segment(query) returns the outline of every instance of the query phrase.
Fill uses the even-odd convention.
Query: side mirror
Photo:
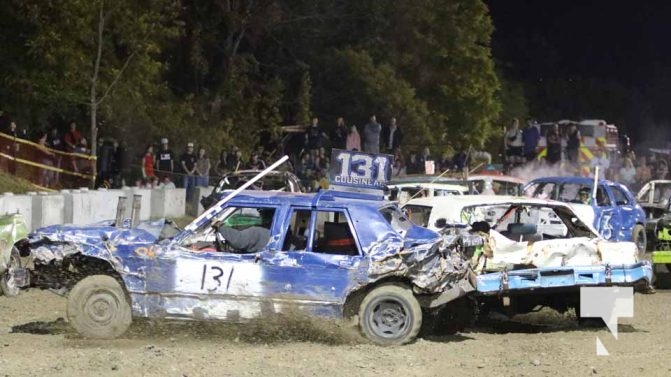
[[[441,229],[446,227],[447,225],[447,220],[444,218],[440,218],[436,220],[434,225],[435,225],[436,228],[441,228]]]

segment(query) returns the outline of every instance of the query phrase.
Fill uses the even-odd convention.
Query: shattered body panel
[[[476,196],[467,198],[440,198],[411,200],[404,208],[409,212],[411,219],[419,218],[424,222],[431,224],[441,223],[446,237],[446,244],[453,244],[457,238],[467,248],[480,248],[479,252],[471,257],[471,264],[475,272],[483,273],[505,269],[605,265],[629,265],[637,263],[636,245],[631,242],[611,242],[599,237],[596,230],[582,219],[586,218],[574,211],[572,205],[556,201],[515,197],[487,196]],[[486,222],[490,228],[474,231],[469,227],[477,222]],[[547,218],[556,219],[556,224],[548,224],[543,220]],[[413,211],[421,214],[413,215]]]
[[[86,271],[84,265],[102,261],[103,265],[95,264],[107,274],[114,274],[122,281],[131,303],[133,315],[143,317],[236,320],[250,319],[295,308],[304,309],[321,316],[341,317],[349,296],[386,279],[399,279],[408,283],[417,296],[435,297],[447,291],[456,297],[466,294],[470,289],[462,283],[468,271],[468,263],[439,249],[441,238],[438,233],[416,226],[406,219],[396,205],[368,195],[323,191],[317,194],[309,194],[257,191],[244,191],[220,207],[216,206],[172,238],[158,237],[167,225],[165,221],[141,224],[137,228],[115,227],[109,222],[86,226],[59,225],[38,229],[29,236],[34,279],[33,286],[54,289],[64,294]],[[232,216],[249,213],[251,209],[274,210],[269,242],[261,252],[248,253],[244,250],[218,249],[231,246],[218,244],[212,227],[214,223],[233,224],[225,222]],[[344,254],[336,249],[317,250],[317,245],[326,239],[326,227],[339,222],[348,227],[357,253]],[[301,211],[312,214],[307,229],[306,247],[299,249],[288,248],[292,230],[299,226],[296,214]],[[320,224],[318,216],[332,216]],[[249,226],[257,223],[246,222],[238,225]]]
[[[28,236],[28,229],[22,215],[18,214],[7,214],[9,215],[0,216],[0,275],[8,269],[14,246],[18,241]]]
[[[529,297],[548,295],[558,292],[573,293],[581,286],[623,285],[640,287],[646,290],[652,281],[652,267],[648,261],[639,262],[636,245],[631,242],[613,242],[603,239],[591,225],[583,221],[584,216],[573,211],[573,206],[560,202],[519,197],[494,197],[480,196],[479,200],[475,197],[420,199],[410,201],[405,208],[423,208],[423,217],[430,210],[427,221],[443,225],[442,233],[445,247],[461,254],[470,259],[474,273],[473,284],[476,288],[478,296],[486,295],[519,296],[524,300],[541,305],[563,302],[561,297],[548,302],[534,301]],[[535,212],[553,215],[562,227],[544,227]],[[526,228],[543,233],[510,232],[513,228],[522,229]],[[499,232],[497,226],[507,230]],[[561,233],[552,232],[562,228]]]
[[[643,186],[636,195],[636,199],[645,212],[647,220],[646,225],[646,232],[649,249],[659,251],[660,249],[656,243],[660,229],[658,224],[662,218],[669,213],[669,199],[671,196],[671,180],[652,180]],[[666,244],[662,248],[669,248]]]

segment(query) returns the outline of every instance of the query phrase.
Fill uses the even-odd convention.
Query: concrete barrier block
[[[185,214],[185,209],[186,193],[185,189],[176,188],[178,189],[153,189],[151,195],[151,218],[155,219],[162,218],[168,218],[183,217]]]
[[[34,228],[32,225],[33,208],[32,204],[34,196],[24,195],[15,195],[11,193],[0,196],[0,214],[14,213],[18,213],[22,214],[29,229],[33,230]]]
[[[121,190],[123,190],[127,198],[126,217],[130,218],[132,210],[132,203],[134,195],[142,195],[139,219],[142,221],[151,219],[151,201],[152,189],[145,188],[131,187],[125,187]]]
[[[65,199],[63,195],[59,194],[53,194],[39,193],[38,195],[32,196],[32,227],[35,228],[63,223],[64,219]]]
[[[187,214],[190,216],[196,217],[204,212],[205,209],[203,207],[200,203],[201,198],[205,197],[210,195],[214,189],[213,185],[206,187],[197,187],[194,189],[194,193],[192,198],[187,209]]]
[[[126,195],[123,190],[119,189],[108,190],[104,189],[100,189],[96,190],[88,191],[88,195],[92,195],[92,206],[91,210],[92,216],[92,222],[97,222],[105,220],[114,220],[116,215],[116,211],[118,203],[118,198]],[[129,198],[127,202],[131,202]]]
[[[93,202],[94,196],[89,194],[88,190],[83,192],[80,190],[72,190],[67,193],[63,193],[65,203],[64,218],[64,223],[68,223],[80,225],[90,224],[90,223],[94,222],[94,213],[96,210],[97,204]]]

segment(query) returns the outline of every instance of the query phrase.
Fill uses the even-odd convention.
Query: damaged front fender
[[[469,278],[470,266],[468,261],[464,259],[460,253],[449,247],[443,247],[445,240],[441,240],[429,243],[422,243],[406,248],[401,248],[396,245],[381,243],[373,246],[374,250],[369,269],[369,277],[376,279],[380,279],[392,276],[405,278],[412,283],[414,292],[421,296],[425,296],[426,300],[419,300],[424,305],[430,307],[439,306],[463,296],[474,290]],[[384,252],[382,248],[388,248]]]
[[[3,274],[9,267],[12,256],[12,250],[17,242],[27,237],[29,232],[23,216],[17,213],[0,216],[0,274]]]

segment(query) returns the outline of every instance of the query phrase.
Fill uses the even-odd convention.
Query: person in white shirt
[[[505,134],[505,142],[506,150],[507,162],[513,164],[523,163],[524,161],[523,157],[524,153],[523,149],[524,145],[523,138],[523,134],[519,127],[519,122],[517,118],[514,118],[510,126]]]
[[[605,179],[606,174],[606,170],[610,167],[610,162],[607,155],[606,150],[601,147],[589,163],[593,173],[595,168],[598,167],[599,169],[598,175],[599,179]]]

